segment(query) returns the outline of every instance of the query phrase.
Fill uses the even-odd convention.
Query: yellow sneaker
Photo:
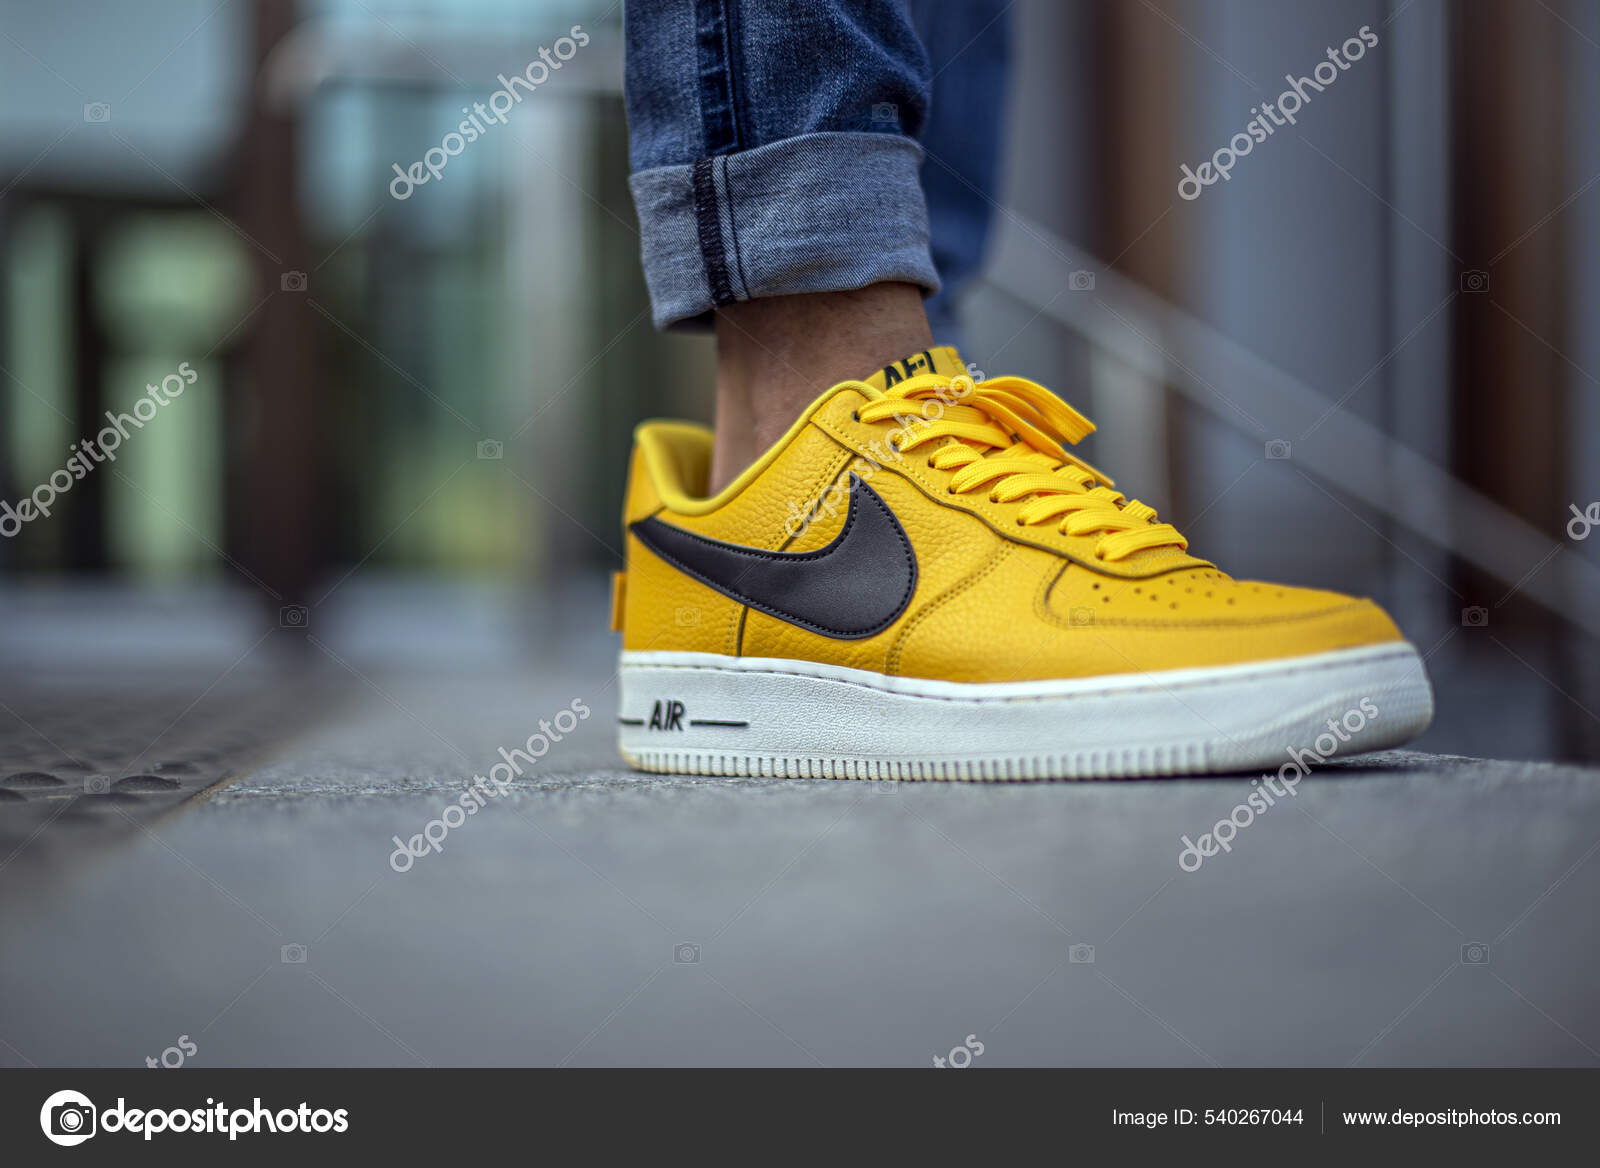
[[[717,496],[705,498],[713,436],[700,425],[654,420],[637,427],[625,508],[626,570],[616,577],[612,624],[621,631],[620,749],[631,764],[651,772],[905,779],[1097,778],[1261,769],[1397,745],[1420,733],[1432,719],[1432,694],[1420,656],[1375,603],[1330,592],[1235,580],[1188,552],[1185,537],[1068,450],[1094,427],[1039,384],[1007,376],[972,384],[955,350],[940,347],[826,391],[767,453]]]

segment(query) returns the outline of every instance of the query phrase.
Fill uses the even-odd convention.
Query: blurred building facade
[[[173,1],[145,11],[70,1],[46,7],[7,5],[0,41],[0,495],[15,503],[66,464],[75,445],[185,362],[196,383],[0,547],[5,586],[36,588],[87,573],[154,587],[201,579],[261,595],[266,608],[311,603],[349,573],[501,578],[525,593],[600,574],[617,560],[622,461],[633,423],[652,414],[710,415],[710,341],[651,332],[627,188],[618,5],[585,2]],[[969,357],[987,372],[1019,371],[1054,386],[1102,425],[1087,450],[1229,571],[1376,595],[1430,656],[1442,700],[1435,749],[1535,757],[1600,757],[1593,575],[1600,542],[1573,538],[1567,524],[1600,497],[1600,122],[1600,4],[1351,0],[1301,5],[1253,0],[1019,0],[1004,182],[991,274],[970,301]],[[1196,199],[1179,193],[1180,167],[1209,160],[1270,100],[1364,27],[1378,43]],[[590,42],[497,124],[401,199],[391,185],[484,99],[577,24]],[[962,100],[959,67],[943,72],[934,100]],[[961,158],[925,162],[960,175]]]

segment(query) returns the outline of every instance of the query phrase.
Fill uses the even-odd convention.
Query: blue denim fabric
[[[937,294],[942,276],[957,290],[975,270],[987,237],[1006,67],[1006,24],[1001,0],[817,0],[777,5],[741,0],[630,0],[625,9],[626,82],[633,192],[641,224],[643,260],[656,327],[699,321],[715,306],[763,296],[852,289],[883,281],[905,281]],[[936,325],[947,317],[948,295],[929,303]],[[939,158],[924,165],[921,137]]]
[[[988,244],[997,200],[1005,100],[1010,69],[1010,5],[986,0],[911,0],[912,19],[927,49],[934,70],[933,103],[921,140],[926,157],[920,174],[931,226],[931,252],[942,286],[926,305],[935,342],[963,347],[963,339],[956,311],[960,298],[980,268]]]

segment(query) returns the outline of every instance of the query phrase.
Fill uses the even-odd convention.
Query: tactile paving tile
[[[167,676],[158,683],[50,682],[0,689],[0,866],[24,857],[29,868],[68,859],[143,824],[207,788],[246,770],[307,725],[314,712],[328,706],[329,688],[296,677],[216,682],[214,677],[181,682]]]

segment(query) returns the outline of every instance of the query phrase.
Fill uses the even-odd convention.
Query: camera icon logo
[[[280,627],[302,629],[308,625],[309,611],[307,607],[302,605],[290,605],[280,608]]]
[[[699,626],[701,619],[700,609],[696,606],[690,605],[684,605],[676,607],[674,615],[674,621],[677,627],[684,628]]]
[[[1487,608],[1480,606],[1470,606],[1462,609],[1461,616],[1461,622],[1463,627],[1486,627],[1489,623],[1489,612]]]
[[[1483,943],[1469,943],[1461,946],[1461,963],[1465,965],[1486,965],[1490,963],[1490,945]]]
[[[1094,291],[1096,284],[1095,272],[1087,270],[1075,270],[1069,274],[1069,290],[1074,291]]]
[[[1270,460],[1288,460],[1291,456],[1292,447],[1290,441],[1283,439],[1274,439],[1266,442],[1264,449],[1265,457]]]
[[[500,440],[490,439],[484,439],[477,442],[477,458],[481,460],[503,460],[503,444]]]
[[[44,1135],[53,1143],[62,1146],[75,1146],[94,1136],[97,1130],[97,1111],[94,1104],[84,1095],[74,1090],[61,1090],[50,1095],[41,1107],[40,1122]]]
[[[1095,622],[1095,614],[1093,608],[1086,606],[1075,606],[1070,613],[1070,624],[1075,627],[1083,627],[1092,626]]]
[[[101,795],[109,793],[112,782],[108,776],[101,774],[87,776],[83,781],[83,792],[88,795]]]
[[[873,104],[871,112],[871,119],[874,123],[887,124],[898,124],[898,106],[893,103],[881,102]]]
[[[282,946],[280,952],[281,964],[306,964],[308,953],[306,945],[298,943],[291,943]]]
[[[307,290],[308,280],[305,272],[296,270],[282,272],[280,279],[280,286],[282,291],[287,292],[302,293]]]
[[[1488,291],[1490,284],[1490,277],[1488,271],[1478,270],[1468,270],[1461,273],[1459,286],[1461,292],[1477,292]]]
[[[1095,946],[1080,943],[1070,946],[1068,954],[1070,964],[1093,964],[1095,960]]]
[[[83,111],[83,120],[87,123],[103,124],[111,121],[111,107],[108,103],[100,102],[92,102],[84,104]]]
[[[700,963],[701,948],[698,944],[680,943],[674,947],[674,962],[680,964],[696,964]]]

